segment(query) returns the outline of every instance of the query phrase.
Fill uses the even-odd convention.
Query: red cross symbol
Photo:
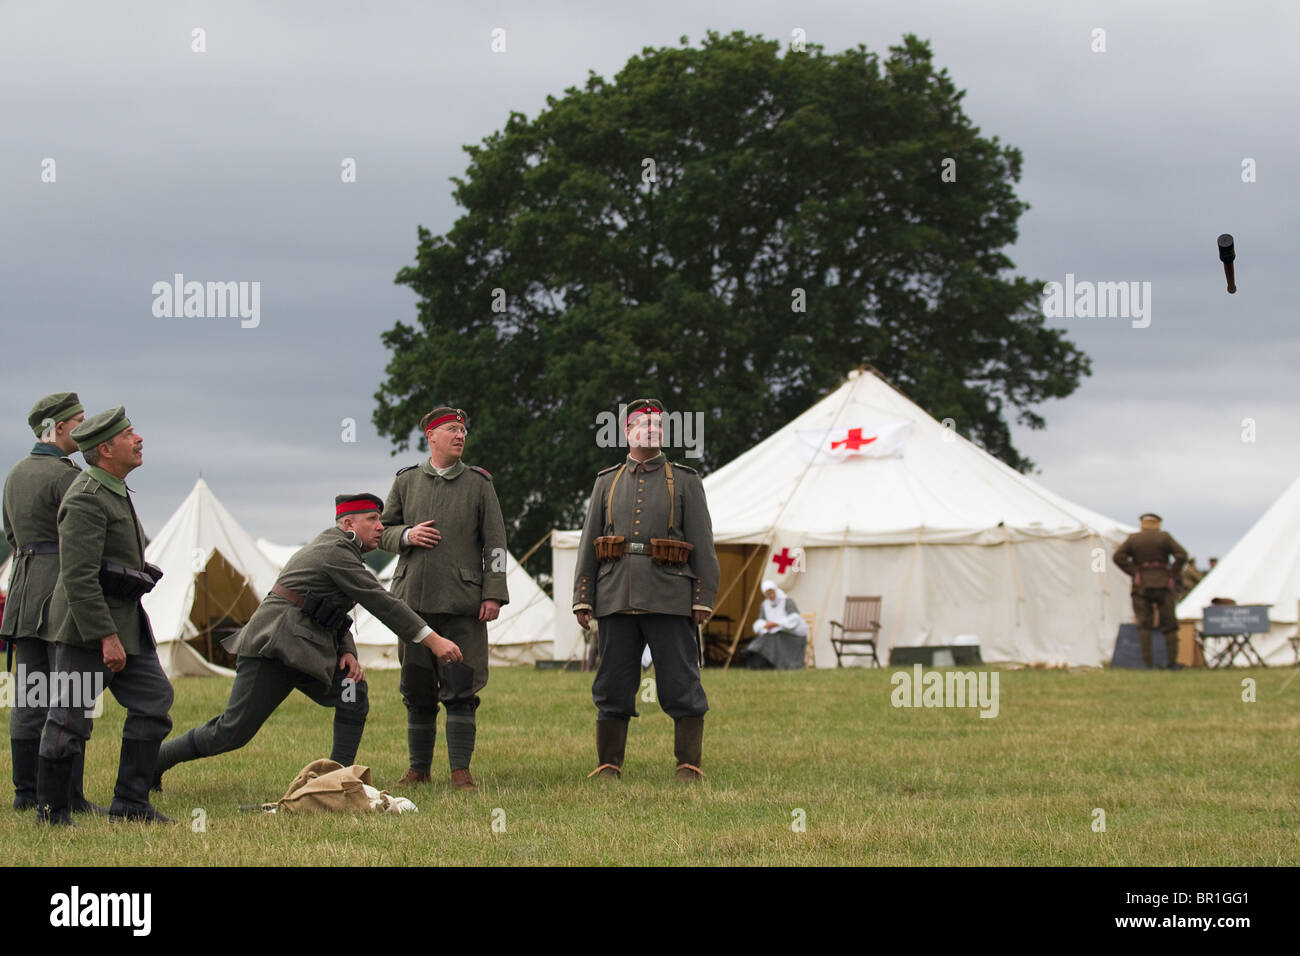
[[[772,557],[772,561],[778,564],[779,573],[784,574],[789,566],[795,562],[796,558],[789,556],[788,552],[788,548],[783,547],[782,552]]]
[[[878,440],[875,436],[868,438],[863,437],[861,428],[854,428],[849,430],[846,440],[831,443],[831,449],[834,450],[842,446],[846,447],[849,450],[857,450],[862,446]]]

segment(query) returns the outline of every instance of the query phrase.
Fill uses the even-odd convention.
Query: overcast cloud
[[[201,474],[249,532],[288,544],[307,540],[329,521],[335,492],[386,489],[399,463],[369,422],[388,355],[378,336],[398,320],[414,321],[414,295],[391,280],[414,257],[417,224],[444,233],[456,218],[449,179],[466,169],[462,147],[498,130],[512,109],[534,117],[548,96],[584,82],[589,68],[607,77],[641,49],[738,29],[788,41],[795,27],[832,52],[861,43],[882,54],[907,31],[921,35],[966,94],[965,110],[980,129],[1025,152],[1021,197],[1031,204],[1010,254],[1018,273],[1038,279],[1151,282],[1151,326],[1135,329],[1127,318],[1055,319],[1093,360],[1094,372],[1070,398],[1043,406],[1047,430],[1015,429],[1016,444],[1041,467],[1035,478],[1059,494],[1127,523],[1151,508],[1198,558],[1224,553],[1300,472],[1292,415],[1300,397],[1300,344],[1289,303],[1300,165],[1295,105],[1300,7],[1283,3],[880,3],[668,0],[652,3],[8,3],[0,6],[0,232],[4,373],[0,410],[0,463],[6,468],[31,446],[22,423],[36,396],[76,389],[91,412],[123,402],[145,441],[146,465],[131,477],[144,523],[155,532]],[[190,279],[261,282],[260,325],[241,329],[239,319],[155,318],[151,287],[178,272]],[[1236,235],[1239,293],[1228,297],[1213,242],[1225,230]],[[343,158],[356,158],[357,183],[339,182]],[[492,28],[506,28],[507,53],[490,52]],[[193,28],[206,30],[206,53],[191,52]],[[41,182],[44,158],[56,160],[57,182]],[[1242,182],[1244,159],[1255,160],[1257,182]],[[1094,28],[1105,29],[1105,53],[1092,52]],[[356,419],[356,442],[340,440],[347,418]]]

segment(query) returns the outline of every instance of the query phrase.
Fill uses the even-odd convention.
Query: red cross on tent
[[[833,450],[843,447],[851,451],[857,451],[861,447],[877,440],[877,436],[864,438],[862,432],[862,428],[852,428],[845,439],[840,441],[833,441],[830,448]]]
[[[789,548],[783,547],[780,553],[773,555],[771,560],[778,565],[778,574],[784,575],[789,567],[796,562],[796,558],[789,555]]]

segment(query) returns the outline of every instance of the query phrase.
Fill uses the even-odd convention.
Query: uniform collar
[[[116,477],[96,466],[91,466],[87,469],[87,473],[106,489],[122,497],[127,498],[127,487],[122,479]]]
[[[356,537],[355,533],[351,535],[336,526],[326,529],[326,533],[331,533],[335,536],[342,539],[348,545],[360,556],[362,553],[359,541]]]
[[[427,457],[420,465],[421,469],[427,474],[431,476],[440,477],[450,480],[455,478],[465,471],[467,466],[464,464],[463,460],[459,460],[447,469],[438,469],[433,466]]]
[[[665,463],[666,459],[662,449],[656,456],[643,463],[638,461],[629,454],[626,463],[631,471],[650,471],[656,470]]]
[[[66,458],[67,454],[55,444],[38,441],[34,446],[31,452],[32,455],[37,455],[61,458]]]

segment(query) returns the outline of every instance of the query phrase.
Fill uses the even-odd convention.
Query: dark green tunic
[[[501,509],[490,478],[483,470],[456,463],[445,477],[437,475],[428,460],[398,472],[381,517],[383,525],[382,548],[400,554],[392,585],[393,592],[418,613],[477,617],[483,600],[493,600],[504,606],[509,601],[506,583],[506,536]],[[400,544],[403,531],[431,519],[443,537],[434,548]]]
[[[60,573],[58,551],[23,555],[18,550],[28,545],[58,544],[58,509],[65,493],[80,472],[78,466],[55,445],[38,441],[30,454],[13,468],[6,479],[3,492],[4,534],[14,554],[3,623],[0,627],[0,637],[36,637],[49,641],[49,603]]]
[[[426,625],[408,606],[388,591],[363,562],[360,547],[343,531],[333,526],[322,532],[316,539],[293,555],[277,579],[277,584],[305,596],[308,591],[320,595],[347,612],[359,602],[404,642],[413,642]],[[235,655],[276,659],[315,678],[328,689],[333,681],[340,657],[345,653],[357,654],[350,632],[336,645],[332,634],[283,597],[273,594],[267,596],[242,630],[225,644]]]
[[[149,619],[138,601],[104,594],[98,575],[103,561],[143,571],[145,536],[130,501],[125,482],[94,466],[77,476],[62,499],[58,515],[60,574],[50,605],[51,632],[57,642],[78,645],[94,645],[116,633],[127,655],[137,655],[155,645]]]

